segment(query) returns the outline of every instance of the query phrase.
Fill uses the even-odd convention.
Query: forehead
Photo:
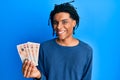
[[[61,20],[66,19],[70,19],[70,14],[66,12],[58,12],[60,13],[56,13],[54,16],[54,20]]]

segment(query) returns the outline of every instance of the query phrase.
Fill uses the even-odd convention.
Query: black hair
[[[51,20],[51,24],[53,29],[53,36],[54,34],[53,21],[53,19],[56,13],[62,12],[66,12],[69,13],[70,17],[71,18],[76,21],[76,25],[74,26],[77,26],[73,28],[73,35],[75,32],[74,33],[76,27],[77,28],[79,25],[79,16],[77,12],[75,7],[69,3],[61,3],[63,4],[55,5],[55,6],[53,10],[51,11],[49,19],[50,20],[49,23]]]

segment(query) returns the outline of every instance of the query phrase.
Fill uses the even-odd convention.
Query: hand
[[[34,65],[31,61],[27,60],[25,60],[22,67],[22,70],[24,77],[29,78],[40,78],[41,77],[41,73],[40,72],[37,68],[35,65],[34,67]]]

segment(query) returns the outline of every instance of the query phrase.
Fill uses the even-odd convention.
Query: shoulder
[[[92,47],[87,43],[80,40],[80,45],[84,48],[90,51],[92,51]]]
[[[83,52],[85,52],[88,56],[92,56],[93,52],[93,50],[91,46],[87,43],[83,41],[79,40],[79,46]]]
[[[41,47],[53,46],[51,45],[55,44],[55,39],[49,39],[51,40],[47,40],[41,43]]]

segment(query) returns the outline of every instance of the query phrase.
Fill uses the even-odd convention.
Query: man
[[[92,64],[92,51],[91,47],[87,44],[73,37],[74,31],[79,24],[79,16],[75,8],[69,3],[62,3],[64,4],[56,5],[55,4],[54,10],[51,11],[50,18],[53,30],[53,34],[56,34],[56,38],[46,41],[45,42],[41,44],[39,58],[39,63],[38,67],[35,67],[32,62],[28,61],[30,60],[25,60],[24,64],[23,62],[23,66],[22,70],[25,78],[33,78],[39,80],[91,80]]]

